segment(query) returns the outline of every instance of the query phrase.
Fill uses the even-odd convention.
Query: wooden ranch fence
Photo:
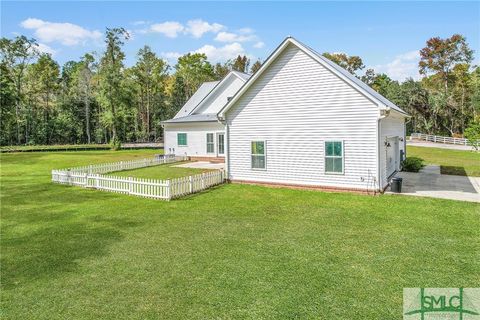
[[[451,144],[464,145],[466,146],[470,144],[469,143],[467,139],[450,137],[440,136],[431,135],[419,133],[412,133],[411,136],[412,139],[424,140],[425,141],[437,143]]]
[[[166,180],[133,178],[133,177],[108,176],[100,174],[109,172],[125,170],[162,164],[176,161],[174,156],[168,155],[166,156],[160,156],[153,159],[145,159],[119,162],[100,165],[88,166],[66,170],[52,170],[52,181],[61,184],[79,186],[101,190],[157,199],[169,200],[210,188],[210,187],[224,183],[225,179],[225,174],[223,170],[218,170],[190,176]]]

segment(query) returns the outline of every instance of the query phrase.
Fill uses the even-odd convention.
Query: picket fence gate
[[[56,183],[83,187],[156,199],[169,200],[207,189],[213,186],[224,183],[225,179],[225,174],[223,170],[217,170],[200,174],[184,177],[165,180],[115,176],[108,176],[100,174],[110,172],[133,169],[174,162],[182,159],[170,154],[163,156],[158,156],[153,159],[148,159],[125,161],[114,163],[87,166],[63,170],[52,170],[52,181]]]

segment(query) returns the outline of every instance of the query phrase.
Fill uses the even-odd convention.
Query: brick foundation
[[[192,161],[205,161],[213,163],[225,163],[225,158],[223,157],[205,157],[191,156],[188,158]]]
[[[315,186],[296,184],[291,184],[268,182],[262,182],[242,180],[229,180],[230,183],[257,185],[258,185],[276,188],[284,188],[306,190],[313,190],[327,192],[343,192],[370,195],[379,195],[379,190],[373,191],[368,191],[364,189],[348,188],[337,187],[323,186]]]

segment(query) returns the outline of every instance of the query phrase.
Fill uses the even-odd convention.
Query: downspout
[[[220,117],[217,113],[217,118],[218,122],[224,125],[225,129],[225,136],[224,134],[225,140],[225,146],[226,150],[225,151],[225,157],[226,169],[225,167],[226,178],[229,179],[230,165],[230,160],[229,162],[230,156],[230,149],[229,144],[230,146],[229,131],[229,127],[228,123],[225,118]]]
[[[381,108],[380,110],[380,114],[378,118],[377,133],[377,175],[378,191],[381,192],[383,191],[383,187],[381,171],[381,140],[380,142],[381,136],[381,120],[388,117],[390,114],[390,108],[386,107],[388,108]]]

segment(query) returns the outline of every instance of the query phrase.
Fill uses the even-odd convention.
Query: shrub
[[[111,149],[117,151],[115,150],[120,150],[121,148],[121,143],[120,139],[116,138],[114,139],[112,139],[110,143]]]
[[[480,123],[472,123],[465,131],[464,136],[468,139],[469,143],[474,149],[478,151],[480,148]]]
[[[404,171],[411,172],[417,172],[419,171],[425,166],[423,162],[424,160],[420,158],[416,157],[408,157],[403,161],[402,166]]]

